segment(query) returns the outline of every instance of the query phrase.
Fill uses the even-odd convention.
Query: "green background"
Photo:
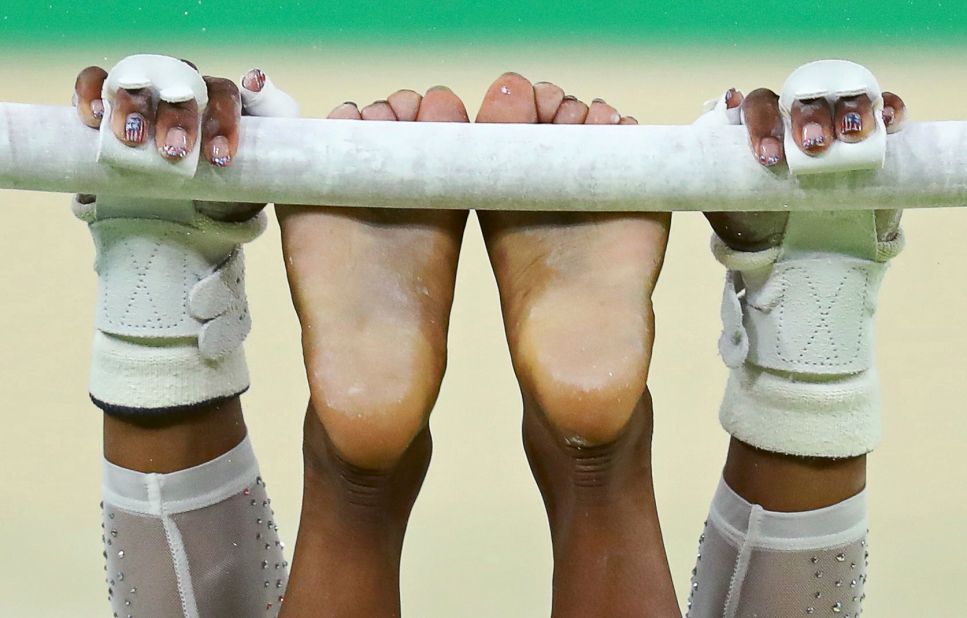
[[[864,45],[961,45],[967,32],[967,2],[961,0],[822,0],[810,2],[771,2],[744,0],[699,0],[672,2],[551,2],[536,0],[438,0],[430,3],[407,0],[274,1],[216,0],[133,1],[115,0],[3,0],[0,4],[0,44],[4,46],[58,47],[91,45],[91,37],[110,37],[110,42],[173,42],[191,45],[213,45],[245,38],[246,42],[290,46],[340,44],[351,41],[379,45],[421,45],[436,41],[481,44],[493,41],[557,40],[633,44],[668,43],[723,45],[742,43],[770,45],[784,41],[805,44],[850,40]]]

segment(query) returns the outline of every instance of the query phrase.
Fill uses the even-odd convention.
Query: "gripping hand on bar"
[[[104,412],[104,542],[109,598],[116,615],[213,616],[260,616],[282,601],[287,567],[252,448],[246,436],[239,397],[250,385],[243,345],[251,324],[245,292],[243,245],[259,235],[267,223],[262,204],[216,203],[169,197],[152,198],[117,195],[108,186],[96,194],[76,195],[73,212],[87,224],[95,242],[98,295],[89,389],[91,398]],[[294,114],[292,100],[275,89],[257,69],[244,76],[242,92],[229,79],[202,77],[194,66],[174,58],[139,55],[123,59],[108,73],[95,66],[81,72],[75,85],[78,128],[98,138],[100,166],[168,183],[195,176],[196,167],[230,169],[237,154],[240,113]],[[271,587],[259,565],[273,565]]]
[[[719,413],[721,425],[732,437],[724,472],[699,543],[699,559],[692,574],[688,617],[697,618],[732,616],[820,614],[829,611],[855,617],[861,612],[866,578],[865,546],[867,529],[865,456],[881,438],[879,385],[873,355],[873,319],[880,285],[888,264],[904,247],[898,209],[835,211],[818,209],[786,213],[706,213],[713,228],[712,251],[727,270],[721,308],[723,326],[718,349],[730,373]],[[819,61],[799,68],[788,78],[780,96],[762,88],[745,97],[731,90],[701,120],[702,125],[745,122],[757,160],[772,169],[786,159],[792,172],[810,179],[854,169],[876,169],[882,166],[887,133],[900,131],[906,110],[900,97],[881,90],[866,68],[844,61]]]
[[[912,123],[903,133],[889,136],[883,169],[796,177],[781,169],[770,173],[743,156],[749,146],[746,133],[738,127],[642,126],[620,132],[613,127],[515,127],[496,125],[347,124],[328,119],[246,118],[241,123],[239,155],[231,169],[200,166],[193,178],[156,178],[97,164],[97,136],[78,128],[70,109],[0,103],[0,188],[89,193],[111,190],[117,194],[227,202],[267,202],[368,207],[519,210],[670,211],[741,211],[902,208],[962,206],[967,200],[967,122]],[[831,139],[835,130],[832,124],[811,128],[808,140]],[[776,146],[767,143],[766,157],[776,157]],[[805,103],[801,112],[792,115],[808,114],[811,103]]]

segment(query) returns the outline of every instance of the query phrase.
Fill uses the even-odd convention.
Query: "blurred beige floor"
[[[4,411],[0,440],[0,552],[0,617],[107,617],[98,522],[101,423],[85,392],[95,284],[87,230],[70,215],[66,196],[0,192],[0,409]],[[962,451],[967,435],[965,350],[967,346],[966,210],[909,213],[904,220],[910,244],[887,278],[880,308],[878,360],[884,384],[885,441],[871,460],[872,563],[867,616],[963,616],[957,586],[964,579],[963,525],[967,518],[967,468]],[[520,400],[503,338],[495,288],[475,221],[471,219],[464,247],[452,324],[449,370],[432,420],[436,449],[426,485],[414,513],[403,561],[403,613],[414,618],[484,617],[530,618],[548,615],[551,561],[543,511],[518,440]],[[645,50],[577,48],[548,49],[432,49],[355,53],[314,47],[287,51],[232,50],[233,57],[170,48],[165,52],[194,58],[208,73],[235,76],[257,63],[300,100],[308,114],[321,115],[345,99],[369,102],[402,87],[424,89],[442,82],[464,97],[473,114],[489,81],[504,70],[516,70],[535,80],[554,80],[581,98],[603,97],[623,111],[649,123],[689,123],[703,100],[730,87],[779,86],[788,70],[817,55],[812,51],[752,52],[729,48],[667,53]],[[658,336],[651,379],[657,417],[655,474],[667,547],[680,596],[684,599],[700,525],[718,476],[727,439],[715,416],[726,373],[716,354],[721,270],[707,252],[707,228],[699,215],[676,216],[664,272],[657,292]],[[294,541],[300,497],[300,426],[306,398],[297,327],[284,279],[276,224],[249,251],[249,289],[256,327],[247,345],[254,385],[243,402],[284,536]],[[949,50],[898,56],[860,50],[828,50],[869,64],[886,87],[903,94],[918,119],[964,119],[967,72],[964,51]],[[0,101],[67,104],[76,70],[92,63],[110,64],[119,57],[75,51],[36,58],[0,52]]]

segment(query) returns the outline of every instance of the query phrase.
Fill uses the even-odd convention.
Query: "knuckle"
[[[206,76],[204,79],[207,85],[210,99],[231,99],[240,101],[240,91],[237,85],[231,80],[225,78]]]
[[[107,77],[107,72],[101,67],[92,65],[83,69],[78,73],[75,84],[78,86],[92,85],[99,84]]]
[[[778,102],[778,96],[775,92],[768,88],[758,88],[748,93],[745,100],[751,103],[755,103],[758,101],[771,102],[773,101]]]

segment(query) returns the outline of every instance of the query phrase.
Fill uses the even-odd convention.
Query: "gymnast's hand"
[[[197,133],[199,109],[195,100],[175,104],[162,101],[155,105],[148,89],[119,89],[111,108],[110,128],[120,142],[133,148],[152,141],[163,158],[173,162],[184,158],[191,152],[197,140],[201,138],[201,158],[214,167],[229,167],[237,153],[239,142],[239,121],[241,115],[254,115],[243,102],[239,89],[231,80],[219,77],[203,76],[207,85],[209,101],[204,113],[200,137]],[[108,74],[102,67],[92,66],[81,71],[76,78],[74,103],[81,121],[95,130],[100,127],[105,108],[101,98],[103,85]],[[214,218],[224,220],[242,220],[250,218],[262,208],[265,204],[219,204],[198,202],[196,208]],[[243,77],[242,86],[250,96],[259,93],[267,81],[265,75],[260,69],[252,69]],[[193,63],[183,60],[186,64],[198,70]]]
[[[823,98],[795,101],[791,110],[791,128],[797,138],[796,143],[804,153],[815,156],[824,153],[836,139],[850,144],[863,141],[875,130],[874,110],[870,97],[863,95],[841,98],[832,106]],[[748,131],[752,153],[758,162],[765,167],[773,167],[784,161],[784,124],[780,114],[778,94],[767,88],[758,88],[745,96],[733,87],[724,96],[726,106],[730,111],[741,107],[743,121]],[[720,238],[735,249],[753,251],[776,245],[780,242],[788,214],[781,212],[737,213],[706,213],[707,218]],[[882,114],[887,131],[891,134],[901,130],[907,113],[903,99],[891,92],[883,92],[884,104]],[[895,235],[900,219],[900,211],[885,211],[876,211],[877,233],[882,241]]]

